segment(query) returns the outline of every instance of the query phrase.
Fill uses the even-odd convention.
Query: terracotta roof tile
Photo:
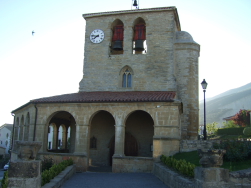
[[[172,102],[175,97],[176,93],[177,92],[163,91],[138,91],[116,92],[104,91],[100,91],[98,92],[83,92],[68,94],[42,98],[36,99],[29,101],[32,103],[95,103],[114,102]]]

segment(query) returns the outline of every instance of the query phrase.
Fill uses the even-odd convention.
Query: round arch
[[[75,140],[76,134],[76,123],[75,119],[71,113],[67,111],[56,111],[51,114],[47,119],[46,127],[44,132],[46,140],[44,140],[43,149],[44,151],[60,153],[73,153],[74,151]],[[70,134],[68,134],[69,126],[70,128]]]
[[[99,113],[103,111],[104,112],[106,112],[110,114],[113,118],[114,119],[115,119],[113,115],[109,110],[105,109],[100,109],[102,110],[98,110],[92,113],[92,115],[90,117],[89,121],[89,125],[91,125],[91,123],[94,117]],[[114,125],[115,125],[115,124],[114,123]]]
[[[129,116],[134,113],[138,111],[140,111],[144,112],[150,116],[153,122],[153,127],[155,125],[155,121],[151,113],[149,113],[149,112],[142,109],[138,109],[133,111],[132,111],[127,114],[125,118],[123,123],[124,123],[125,126],[126,124],[126,122]]]
[[[133,152],[137,153],[137,156],[148,157],[152,157],[152,150],[154,131],[154,121],[150,114],[148,112],[141,110],[136,110],[130,113],[129,113],[125,119],[125,131],[126,135],[129,134],[133,137],[124,139],[129,141],[125,142],[125,147],[128,150],[132,149],[131,150],[133,151],[128,153],[133,153]],[[138,149],[138,151],[135,150]],[[133,140],[136,139],[135,141]]]
[[[112,165],[110,161],[111,156],[112,158],[113,152],[111,155],[111,150],[109,146],[110,141],[113,136],[114,138],[115,132],[115,119],[111,113],[105,110],[100,110],[93,113],[93,114],[90,119],[89,136],[88,135],[89,143],[89,158],[91,168],[93,166],[91,165],[98,166],[108,166]]]

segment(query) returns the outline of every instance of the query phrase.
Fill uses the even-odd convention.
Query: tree
[[[218,123],[216,122],[211,123],[206,125],[207,129],[207,131],[210,135],[211,134],[215,133],[218,128],[217,127]]]
[[[250,126],[250,114],[251,110],[249,110],[241,109],[235,116],[230,119],[232,120],[236,123],[234,124],[238,124],[238,125],[243,127]]]
[[[237,128],[240,126],[237,124],[232,120],[229,121],[225,122],[223,122],[224,129],[225,128]]]

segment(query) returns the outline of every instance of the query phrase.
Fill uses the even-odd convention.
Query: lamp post
[[[205,80],[204,78],[203,81],[201,83],[202,89],[203,87],[204,97],[204,128],[203,132],[204,140],[207,140],[206,123],[206,113],[205,98],[205,94],[207,86],[208,85],[206,81]]]

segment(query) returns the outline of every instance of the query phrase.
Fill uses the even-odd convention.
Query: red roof
[[[95,103],[114,102],[173,102],[174,97],[175,99],[176,92],[160,91],[133,91],[121,92],[101,91],[95,92],[83,92],[68,94],[61,95],[36,99],[29,101],[32,103]]]
[[[23,108],[24,107],[30,104],[39,103],[109,103],[130,102],[173,102],[176,95],[176,92],[170,91],[125,91],[121,92],[101,91],[97,91],[95,92],[83,92],[68,94],[54,96],[50,97],[46,97],[32,100],[29,102],[12,111],[12,113]]]

